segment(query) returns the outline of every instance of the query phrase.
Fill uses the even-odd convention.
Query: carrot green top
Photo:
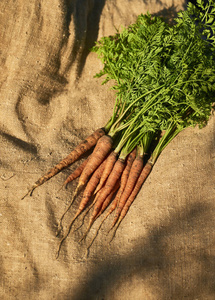
[[[146,134],[150,136],[163,130],[167,131],[166,140],[167,145],[174,134],[189,126],[199,125],[201,127],[207,124],[214,101],[215,87],[215,5],[213,0],[209,0],[206,5],[203,0],[197,0],[197,6],[189,3],[186,11],[179,12],[172,26],[159,17],[152,17],[149,13],[140,15],[135,23],[112,36],[104,37],[91,49],[96,52],[104,65],[102,70],[96,76],[106,75],[104,83],[110,80],[114,80],[113,88],[116,92],[116,101],[112,117],[106,126],[112,136],[120,134],[118,147],[125,147],[126,143],[133,145],[138,144]],[[160,149],[164,149],[166,143],[162,142]]]

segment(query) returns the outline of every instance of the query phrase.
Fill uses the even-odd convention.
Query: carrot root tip
[[[57,193],[58,193],[64,188],[66,188],[66,185],[64,184],[63,183],[59,189],[58,189]]]
[[[102,186],[99,184],[96,189],[95,188],[94,195],[95,195],[101,190]]]
[[[27,193],[20,199],[22,200],[28,196],[28,195],[31,196],[32,196],[34,190],[37,186],[38,185],[34,186],[27,191]]]
[[[95,219],[92,219],[90,222],[86,231],[82,237],[79,241],[80,244],[85,238],[86,240],[86,237],[90,230],[92,226]]]
[[[29,191],[20,199],[23,200],[29,195]]]

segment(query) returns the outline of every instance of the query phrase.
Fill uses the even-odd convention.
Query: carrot
[[[84,225],[84,222],[85,218],[93,206],[94,206],[95,202],[95,197],[93,201],[88,207],[87,207],[82,216],[81,222],[81,226],[80,224],[76,229],[73,230],[76,231]]]
[[[113,169],[108,178],[103,190],[102,191],[98,198],[94,208],[94,211],[91,217],[94,219],[98,213],[102,205],[106,198],[110,193],[113,189],[117,183],[117,182],[121,175],[125,166],[125,161],[120,159],[118,159]]]
[[[118,199],[120,199],[123,192],[126,186],[126,185],[129,175],[131,167],[135,159],[136,155],[136,147],[128,156],[126,161],[126,165],[124,170],[123,171],[121,178],[120,188],[118,193],[117,194]]]
[[[119,202],[113,222],[111,228],[115,225],[124,206],[133,189],[138,178],[142,170],[143,166],[143,155],[138,154],[133,163],[130,170],[129,176],[127,180],[125,188],[121,196],[121,198]]]
[[[103,161],[109,153],[112,147],[113,141],[112,137],[108,135],[103,135],[98,141],[95,148],[90,157],[79,179],[78,185],[76,189],[75,194],[76,195],[79,190],[86,184],[90,176],[97,168]]]
[[[93,173],[106,158],[107,155],[110,151],[112,147],[113,139],[108,135],[104,135],[98,140],[97,144],[86,165],[82,172],[77,186],[72,198],[70,206],[71,206],[79,192],[87,182],[92,173]]]
[[[79,207],[76,214],[72,220],[69,226],[67,237],[70,232],[72,226],[74,222],[81,213],[85,208],[91,197],[98,183],[104,169],[106,162],[106,160],[103,161],[103,162],[97,169],[93,174],[88,183],[84,191],[81,202],[80,201]],[[61,217],[58,228],[58,234],[62,227],[62,222],[65,215],[67,213],[71,206],[73,202],[72,200],[70,204],[68,207]],[[74,196],[73,199],[74,201]]]
[[[84,220],[86,216],[90,210],[95,204],[96,200],[96,198],[95,196],[93,202],[89,205],[82,216],[82,223],[79,227],[74,230],[75,231],[77,231],[81,226],[82,228],[83,223],[84,225]],[[100,190],[98,193],[99,193],[102,191]]]
[[[119,180],[118,180],[115,186],[108,196],[106,198],[102,205],[100,210],[96,217],[97,218],[102,214],[109,205],[111,201],[114,194],[118,189],[120,185]]]
[[[142,171],[137,181],[133,190],[125,204],[121,212],[117,223],[112,236],[112,237],[111,241],[115,235],[117,229],[122,221],[126,215],[131,205],[135,199],[143,184],[150,173],[152,169],[153,165],[150,161],[148,161],[142,170]]]
[[[64,169],[79,159],[80,157],[94,146],[95,146],[98,141],[101,137],[105,135],[105,129],[103,128],[99,128],[78,145],[70,154],[61,161],[54,167],[50,169],[47,173],[38,179],[35,183],[29,190],[22,198],[23,200],[28,194],[31,196],[33,192],[36,188],[44,183]]]
[[[66,239],[70,233],[71,231],[72,226],[75,220],[76,218],[77,220],[78,214],[77,216],[78,211],[76,214],[76,215],[71,222],[68,228],[66,233],[60,241],[57,252],[56,256],[56,260],[59,257],[60,251],[61,248],[63,243]],[[91,204],[90,204],[83,217],[82,223],[79,227],[74,230],[75,231],[81,227],[83,225],[84,219],[89,211],[94,205],[96,201],[95,197],[93,201]],[[79,214],[80,216],[80,213]]]
[[[99,184],[96,189],[95,192],[96,193],[100,190],[103,185],[108,177],[117,159],[118,153],[114,151],[112,151],[108,157],[107,160],[103,173],[100,180]]]
[[[83,194],[82,199],[79,206],[78,210],[75,217],[76,217],[83,211],[90,199],[93,194],[94,190],[95,190],[100,179],[106,164],[106,160],[103,161],[103,162],[97,169],[93,174],[89,181],[90,182],[88,182]]]
[[[88,254],[89,250],[97,236],[100,229],[102,225],[107,218],[112,212],[115,208],[116,208],[118,199],[116,197],[118,196],[116,195],[108,212],[102,220],[99,225],[99,226],[96,231],[90,243],[87,247],[86,252],[86,256],[88,256]],[[119,187],[119,182],[118,182],[113,190],[108,196],[104,202],[100,211],[98,215],[97,215],[95,219],[97,219],[104,211],[107,207],[111,201],[114,194],[117,190]],[[86,236],[89,230],[88,230],[81,239],[80,241],[82,241]],[[100,193],[104,187],[99,191]]]
[[[119,189],[117,193],[117,194],[112,203],[106,215],[104,216],[97,229],[94,236],[91,241],[87,248],[87,254],[89,250],[98,234],[99,231],[101,227],[104,222],[108,217],[115,209],[117,206],[117,205],[119,198]]]
[[[117,194],[112,203],[105,217],[103,218],[105,219],[116,209],[118,202],[120,198],[120,190],[118,190]]]
[[[135,158],[136,154],[136,149],[134,149],[129,155],[127,159],[125,168],[122,173],[121,179],[120,186],[115,198],[114,199],[110,208],[105,218],[105,219],[114,211],[117,206],[118,202],[125,187],[129,173],[131,166]],[[102,205],[102,209],[103,211],[103,207]],[[105,204],[106,203],[102,204],[105,205]]]
[[[119,198],[120,200],[119,193],[120,190],[118,190],[117,194],[112,203],[107,213],[104,217],[102,221],[101,220],[101,224],[105,221],[110,214],[116,209]],[[100,226],[99,227],[100,229]]]
[[[93,238],[87,248],[87,253],[89,250],[89,249],[93,243],[98,234],[99,231],[101,227],[104,222],[108,217],[115,209],[117,207],[117,203],[119,198],[117,196],[117,194],[113,201],[107,213],[103,218],[98,227]],[[119,193],[119,190],[118,191]]]
[[[96,202],[94,208],[94,209],[90,218],[89,224],[85,234],[84,235],[81,240],[83,240],[86,236],[94,222],[105,200],[112,191],[117,183],[122,173],[125,166],[125,161],[121,159],[118,159],[114,166],[113,170],[112,171],[109,176],[105,185],[101,191],[96,197]]]
[[[104,218],[105,219],[101,222],[103,223],[108,216],[115,210],[117,206],[123,192],[125,188],[129,174],[132,164],[135,159],[136,153],[136,147],[128,156],[127,158],[125,170],[124,168],[121,178],[120,186],[115,198],[108,212]]]
[[[88,157],[86,158],[88,159],[86,159],[71,173],[64,182],[62,186],[65,186],[66,187],[68,183],[74,180],[80,176],[88,161],[90,156]]]

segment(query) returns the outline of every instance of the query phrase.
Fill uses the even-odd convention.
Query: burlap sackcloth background
[[[146,11],[170,18],[180,9],[185,9],[185,2],[180,0],[75,0],[37,0],[24,1],[1,0],[0,6],[0,164],[0,299],[55,299],[60,300],[109,299],[113,300],[144,299],[148,300],[181,299],[215,299],[215,235],[214,231],[215,219],[214,187],[215,147],[215,120],[213,115],[205,129],[191,128],[178,135],[165,150],[159,158],[153,170],[119,229],[113,242],[109,245],[107,232],[111,221],[105,223],[90,251],[89,258],[85,257],[86,243],[77,244],[86,228],[86,224],[69,236],[63,247],[59,259],[55,259],[59,239],[55,235],[58,221],[70,201],[75,184],[70,185],[67,190],[57,191],[74,166],[60,174],[36,190],[32,196],[21,200],[26,191],[40,176],[72,150],[75,145],[94,130],[104,125],[111,115],[115,98],[114,92],[109,89],[111,85],[101,86],[102,79],[92,78],[103,67],[96,54],[88,52],[98,38],[115,33],[115,28],[128,25],[136,20],[137,15]],[[76,202],[65,218],[64,225],[66,229],[79,203]],[[98,225],[97,221],[89,234],[87,242],[91,239]]]

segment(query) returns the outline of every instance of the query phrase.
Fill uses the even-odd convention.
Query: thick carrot
[[[57,174],[64,169],[79,159],[80,157],[94,146],[95,146],[98,141],[101,137],[105,135],[105,129],[103,128],[99,128],[78,145],[70,154],[61,161],[54,167],[50,169],[47,173],[38,179],[35,183],[29,190],[26,195],[24,195],[22,199],[24,199],[28,194],[32,196],[34,189],[41,185]]]
[[[118,159],[114,166],[114,167],[110,175],[109,176],[105,185],[102,189],[100,193],[96,197],[96,202],[94,208],[94,209],[90,218],[89,224],[87,229],[86,232],[81,240],[86,236],[94,222],[101,208],[103,203],[108,196],[112,191],[117,183],[122,173],[125,166],[125,161],[121,159]]]
[[[103,185],[111,172],[115,163],[117,159],[118,153],[117,153],[114,151],[112,151],[108,157],[107,160],[103,173],[100,180],[99,184],[96,189],[95,192],[96,193],[100,190]]]
[[[81,202],[80,201],[79,207],[76,213],[69,226],[67,237],[70,232],[72,226],[74,222],[81,213],[85,208],[91,197],[99,181],[104,169],[106,162],[106,160],[103,161],[103,162],[97,169],[93,174],[88,183],[84,191]],[[61,217],[60,221],[59,222],[58,231],[57,235],[59,233],[62,227],[62,222],[65,215],[67,213],[71,206],[73,202],[73,200]],[[73,199],[74,201],[74,196]]]
[[[90,156],[88,157],[86,158],[88,159],[86,159],[71,173],[64,182],[63,184],[63,188],[64,186],[66,187],[68,183],[74,180],[80,176],[88,161]]]
[[[113,222],[111,228],[115,225],[124,206],[128,198],[132,192],[138,178],[142,170],[143,166],[143,155],[137,155],[131,167],[128,179],[127,180],[125,188],[121,196],[121,198],[119,202]]]
[[[103,135],[98,141],[83,171],[79,179],[78,186],[77,186],[75,194],[86,184],[90,176],[104,160],[111,150],[113,142],[113,138],[108,135]]]
[[[117,223],[112,236],[112,237],[111,241],[115,235],[117,229],[122,221],[126,215],[131,205],[135,199],[143,184],[150,173],[152,169],[153,165],[151,162],[147,162],[142,171],[137,181],[133,190],[125,204],[121,212]]]

